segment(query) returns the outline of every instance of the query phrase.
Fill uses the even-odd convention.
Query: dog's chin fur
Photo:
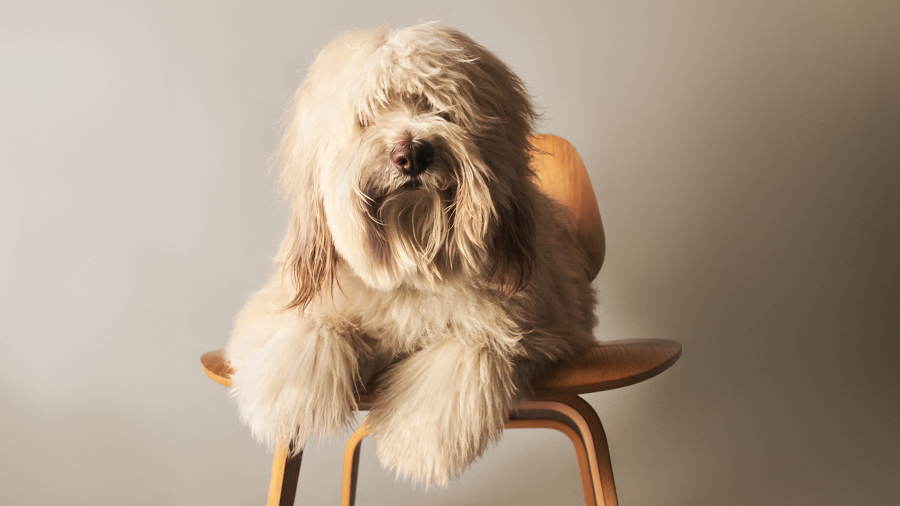
[[[594,298],[580,252],[564,212],[536,189],[528,163],[534,112],[520,80],[497,58],[462,33],[430,23],[405,28],[358,31],[341,37],[321,51],[295,96],[286,124],[281,150],[282,183],[292,209],[292,218],[270,281],[240,311],[226,353],[234,370],[232,391],[242,416],[256,438],[269,446],[288,444],[297,451],[312,438],[332,434],[350,425],[358,388],[380,370],[378,398],[369,415],[383,464],[423,485],[443,485],[460,474],[501,432],[511,406],[545,367],[568,358],[592,340]],[[389,154],[401,143],[434,145],[434,162],[418,177],[405,176],[392,166]]]

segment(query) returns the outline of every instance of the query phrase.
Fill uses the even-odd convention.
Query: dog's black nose
[[[390,156],[391,163],[402,173],[409,176],[416,176],[427,170],[434,160],[434,148],[428,141],[417,141],[402,143],[395,147]]]

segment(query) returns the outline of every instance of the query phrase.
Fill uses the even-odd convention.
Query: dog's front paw
[[[471,348],[460,342],[450,342],[415,354],[394,367],[382,381],[382,387],[368,419],[378,444],[378,455],[384,465],[398,474],[424,486],[446,486],[450,480],[457,478],[500,434],[515,390],[512,384],[509,363],[502,358],[478,348]]]
[[[330,329],[312,326],[300,322],[282,327],[269,342],[249,357],[233,375],[232,395],[236,399],[241,417],[249,427],[254,438],[270,448],[284,443],[298,452],[310,438],[329,435],[346,428],[350,423],[355,406],[354,385],[356,370],[356,357],[340,336],[332,335]]]
[[[426,488],[434,486],[445,487],[452,480],[458,477],[482,450],[478,444],[473,445],[472,442],[459,440],[459,435],[437,425],[430,420],[400,419],[396,417],[378,418],[369,417],[376,435],[378,457],[382,464],[399,476]]]

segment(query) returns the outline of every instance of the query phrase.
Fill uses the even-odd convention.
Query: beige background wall
[[[267,481],[269,456],[251,441],[224,392],[201,375],[197,360],[202,351],[223,346],[235,309],[262,280],[285,223],[266,161],[276,142],[277,119],[317,47],[345,28],[440,19],[483,41],[523,76],[545,115],[541,128],[573,140],[589,166],[608,232],[609,259],[596,284],[601,296],[599,338],[670,337],[685,343],[685,358],[665,375],[624,390],[587,396],[606,422],[623,505],[889,505],[900,501],[900,387],[898,228],[900,217],[900,7],[891,1],[471,2],[236,2],[183,0],[170,2],[3,2],[0,23],[0,493],[2,505],[260,505]],[[364,449],[361,505],[577,505],[580,489],[571,448],[562,435],[513,432],[450,490],[426,495],[394,482]],[[312,447],[305,459],[298,504],[334,504],[338,489],[340,443]]]

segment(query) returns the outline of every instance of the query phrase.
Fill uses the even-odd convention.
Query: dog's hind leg
[[[443,486],[456,477],[483,452],[487,445],[499,437],[516,393],[513,361],[506,351],[482,342],[477,344],[460,339],[452,339],[431,345],[393,366],[382,380],[369,420],[377,440],[379,457],[384,465],[397,473],[427,487],[432,485]]]

